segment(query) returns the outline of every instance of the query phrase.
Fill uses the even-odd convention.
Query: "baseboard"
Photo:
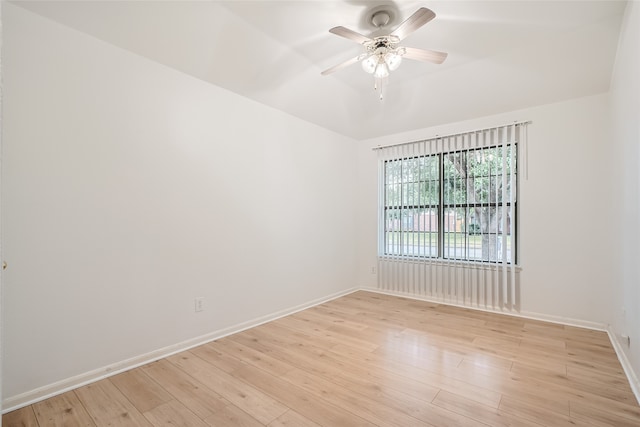
[[[286,309],[223,329],[219,330],[141,355],[69,378],[14,396],[4,399],[2,403],[2,414],[6,413],[46,399],[83,386],[172,355],[245,330],[309,308],[357,291],[357,288],[351,288]]]
[[[541,321],[601,331],[606,331],[606,325],[602,323],[551,315],[543,314],[532,312],[495,309],[477,306],[458,304],[441,299],[407,293],[376,289],[378,288],[361,287],[360,290],[373,292],[387,295],[396,296],[446,305],[492,313],[494,313]]]
[[[606,332],[606,324],[598,322],[589,321],[565,317],[532,312],[523,311],[514,315],[519,317],[559,324],[569,326]]]
[[[5,399],[2,403],[2,414],[6,413],[123,372],[221,338],[277,319],[309,308],[360,290],[382,294],[402,297],[482,311],[519,317],[596,330],[606,331],[627,376],[631,387],[640,404],[640,382],[626,355],[612,331],[605,325],[594,322],[529,312],[515,312],[460,305],[445,301],[406,293],[385,291],[376,288],[360,287],[339,292],[261,317],[169,346],[72,377],[14,396]]]
[[[632,390],[639,404],[640,404],[640,382],[637,375],[632,366],[622,346],[610,326],[606,330],[608,334],[618,358],[629,381]]]

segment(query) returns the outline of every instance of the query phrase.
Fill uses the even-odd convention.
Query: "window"
[[[481,262],[512,263],[517,261],[515,240],[517,212],[517,175],[516,167],[517,145],[505,145],[410,156],[400,156],[384,160],[382,169],[381,244],[381,255],[390,256]]]

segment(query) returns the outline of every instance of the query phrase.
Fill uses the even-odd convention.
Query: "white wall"
[[[359,153],[359,284],[364,287],[376,287],[376,276],[370,272],[376,261],[376,196],[377,175],[376,154],[370,148],[380,145],[419,140],[436,136],[507,124],[515,121],[532,120],[529,130],[529,179],[521,178],[520,221],[521,304],[521,312],[554,320],[587,325],[603,325],[609,323],[610,314],[609,305],[613,263],[611,249],[616,243],[611,233],[611,219],[615,210],[608,201],[612,179],[610,163],[611,150],[608,134],[608,96],[604,94],[514,112],[405,133],[367,141],[361,145]]]
[[[3,316],[3,287],[2,282],[3,272],[0,267],[0,379],[3,377],[2,369],[4,349],[3,344],[3,324],[2,320]],[[2,80],[2,32],[2,17],[3,3],[0,1],[0,83]],[[2,136],[1,132],[2,126],[2,114],[0,114],[0,189],[2,185],[2,179],[1,175],[2,169],[1,163],[2,157]],[[2,232],[1,227],[2,223],[1,212],[0,213],[0,264],[2,264],[3,257],[2,244]],[[3,398],[2,381],[0,380],[0,413],[2,413],[3,405]],[[0,108],[2,105],[2,90],[0,85]],[[2,418],[0,415],[0,427],[2,426]],[[1,200],[1,192],[0,195],[0,206],[2,205]]]
[[[5,399],[14,403],[41,387],[241,323],[345,291],[355,286],[355,172],[356,142],[208,84],[32,14],[9,3],[4,3],[3,210],[5,256],[11,267],[5,274],[4,348],[3,385]],[[205,297],[205,312],[194,313],[194,297]]]
[[[615,180],[611,188],[613,202],[617,207],[613,223],[617,225],[616,275],[612,288],[614,299],[612,307],[613,317],[612,329],[636,374],[635,382],[636,392],[640,394],[640,384],[637,377],[640,373],[640,177],[640,4],[636,2],[629,2],[625,13],[611,86],[611,103],[612,133],[610,143],[614,151],[612,167],[615,172]],[[630,347],[623,336],[630,337]]]

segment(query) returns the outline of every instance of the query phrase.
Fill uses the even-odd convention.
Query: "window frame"
[[[508,200],[468,203],[468,194],[465,198],[467,203],[445,203],[444,185],[445,181],[445,155],[457,153],[470,153],[478,150],[503,149],[505,144],[496,144],[488,146],[472,148],[406,156],[382,160],[382,176],[380,182],[382,186],[382,202],[379,206],[382,215],[381,222],[378,227],[379,237],[378,256],[399,258],[413,260],[424,260],[461,263],[519,265],[519,221],[520,175],[517,170],[518,160],[518,143],[505,145],[514,153],[510,152],[516,162],[509,167],[514,167],[515,186],[511,186]],[[510,229],[511,241],[511,251],[513,251],[513,263],[510,256],[503,260],[499,260],[496,253],[496,259],[484,259],[470,258],[467,243],[464,257],[456,257],[455,242],[452,257],[450,245],[448,251],[445,251],[445,219],[447,210],[460,209],[465,209],[465,231],[463,232],[465,243],[469,241],[470,234],[468,217],[470,208],[492,208],[499,212],[504,206],[509,215],[513,204],[513,217],[507,224]],[[392,205],[388,204],[387,183],[387,164],[391,162],[400,162],[403,168],[406,161],[437,156],[438,162],[438,204],[423,203],[404,204],[404,180],[400,182],[401,193],[399,197],[399,204]],[[422,210],[435,210],[437,217],[437,238],[436,255],[431,255],[431,244],[429,248],[429,254],[421,254],[409,253],[405,248],[402,236],[408,232],[403,230],[402,212],[405,210],[409,211]],[[393,210],[399,210],[401,214],[398,221],[400,225],[400,251],[388,251],[395,246],[388,245],[388,234],[394,230],[388,228],[387,212]],[[488,174],[489,179],[493,176],[502,176],[506,171],[501,168],[501,172],[494,175]],[[498,236],[503,234],[495,230],[495,232],[480,233]],[[422,182],[419,176],[418,181],[419,187]],[[425,232],[419,229],[418,233]]]

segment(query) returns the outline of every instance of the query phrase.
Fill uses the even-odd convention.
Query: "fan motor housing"
[[[391,25],[395,22],[397,14],[390,5],[381,5],[376,7],[375,7],[366,12],[364,21],[374,29],[379,29],[384,28]]]

